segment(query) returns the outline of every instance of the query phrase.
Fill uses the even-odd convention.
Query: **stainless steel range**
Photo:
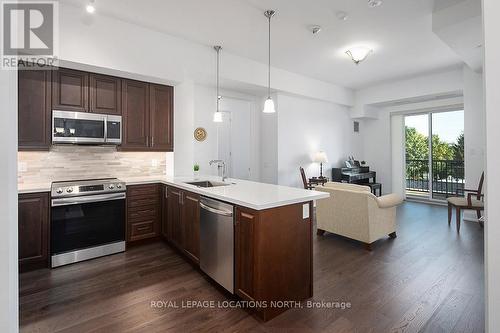
[[[55,267],[125,251],[125,210],[126,186],[124,182],[114,178],[107,179],[61,182],[52,182],[51,195],[51,266]]]

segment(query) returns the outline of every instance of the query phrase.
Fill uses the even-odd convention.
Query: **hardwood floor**
[[[292,309],[266,323],[262,323],[241,309],[196,308],[153,308],[150,301],[176,301],[179,306],[185,301],[203,300],[222,301],[230,299],[167,245],[159,243],[134,248],[124,253],[50,270],[46,269],[20,275],[20,323],[22,332],[94,332],[237,331],[272,332],[276,331],[319,332],[484,332],[484,291],[483,230],[476,223],[464,222],[459,236],[454,225],[448,228],[446,208],[415,203],[406,203],[398,209],[398,237],[394,239],[387,238],[374,243],[373,252],[365,251],[362,244],[326,233],[323,237],[314,235],[314,301],[342,301],[351,303],[350,309],[304,308]]]

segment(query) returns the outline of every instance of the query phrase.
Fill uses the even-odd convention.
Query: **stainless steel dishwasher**
[[[212,278],[230,292],[234,294],[234,208],[232,205],[204,197],[200,197],[200,268]]]

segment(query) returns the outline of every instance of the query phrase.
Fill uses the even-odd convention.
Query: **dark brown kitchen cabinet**
[[[246,300],[254,300],[254,287],[253,280],[254,272],[253,268],[254,262],[254,249],[253,245],[254,235],[254,229],[258,216],[257,212],[237,206],[235,220],[235,275],[236,279],[235,284],[236,288],[235,289],[236,294]]]
[[[115,77],[104,75],[94,74],[90,74],[90,89],[89,93],[90,107],[90,112],[97,113],[115,115],[122,115],[121,105],[122,101],[121,94],[122,94],[121,87],[121,79]]]
[[[65,68],[60,68],[52,71],[52,109],[67,111],[89,112],[89,73]]]
[[[236,207],[235,232],[235,293],[244,300],[267,301],[301,301],[313,296],[312,271],[312,214],[304,215],[304,211],[312,212],[312,202],[306,202],[257,211],[242,207]],[[287,307],[265,307],[255,309],[257,315],[266,321],[285,311]]]
[[[173,151],[173,87],[161,85],[151,84],[149,90],[150,88],[150,136],[151,140],[149,143],[151,150],[168,151]]]
[[[32,194],[20,194],[18,198],[18,236],[19,242],[18,246],[19,256],[19,270],[22,272],[39,268],[48,267],[49,261],[49,193],[34,193]]]
[[[146,185],[127,186],[127,244],[129,245],[137,241],[157,238],[160,233],[161,205],[161,189],[160,184],[148,184]]]
[[[161,228],[161,233],[163,237],[164,240],[170,240],[170,231],[168,221],[168,189],[166,185],[162,185],[162,198],[161,203],[162,207]]]
[[[149,150],[150,144],[150,114],[149,110],[150,104],[149,87],[148,83],[130,80],[122,80],[122,103],[123,125],[123,134],[121,150],[138,151],[144,151]]]
[[[200,222],[199,199],[199,195],[189,192],[183,192],[182,207],[182,215],[181,219],[184,230],[184,250],[188,257],[196,263],[199,263],[200,243]]]
[[[167,187],[167,199],[168,203],[167,208],[168,212],[167,221],[167,227],[169,236],[168,240],[175,246],[186,254],[191,260],[197,264],[199,263],[200,246],[199,245],[200,240],[199,232],[200,234],[199,199],[199,195],[173,187]]]
[[[49,150],[51,143],[51,70],[18,70],[18,148],[20,151],[25,150]]]
[[[182,213],[181,207],[182,193],[180,189],[173,187],[168,187],[167,190],[167,203],[168,216],[167,225],[169,237],[169,241],[178,248],[181,249],[183,248],[183,231],[181,219]]]

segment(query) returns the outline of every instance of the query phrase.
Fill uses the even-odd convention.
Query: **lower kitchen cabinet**
[[[179,248],[183,248],[183,231],[181,221],[181,208],[182,190],[172,187],[167,187],[167,229],[168,240],[174,245]]]
[[[181,220],[184,230],[184,251],[194,262],[199,263],[200,243],[200,218],[199,199],[199,195],[189,192],[183,192]]]
[[[31,194],[20,194],[18,198],[18,211],[19,269],[22,272],[34,269],[48,267],[49,263],[49,193],[35,193]]]
[[[149,184],[145,185],[136,185],[127,187],[127,244],[130,244],[136,241],[151,239],[157,238],[160,234],[160,220],[162,215],[161,202],[161,189],[160,184]]]
[[[169,241],[180,250],[184,252],[194,263],[199,263],[199,253],[200,249],[199,244],[199,222],[199,195],[173,187],[167,187],[167,219],[166,223],[167,233],[167,240]]]
[[[312,211],[312,202],[309,202],[256,211],[248,208],[236,207],[235,232],[235,293],[244,300],[267,301],[301,301],[313,296],[312,273],[312,219],[310,215],[303,217],[304,205],[309,206],[307,210]],[[285,311],[287,308],[266,307],[256,310],[256,314],[266,321]]]
[[[236,294],[246,300],[250,301],[254,300],[254,280],[253,282],[254,272],[253,268],[254,262],[254,228],[258,217],[258,213],[249,209],[237,207],[236,211],[235,222],[235,290]]]

